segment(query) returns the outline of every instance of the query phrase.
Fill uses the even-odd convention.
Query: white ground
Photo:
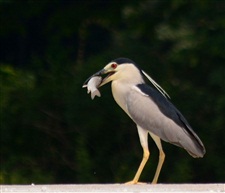
[[[35,192],[33,193],[54,192],[109,192],[133,192],[137,193],[146,192],[156,193],[165,192],[177,192],[182,193],[182,192],[186,193],[188,192],[193,193],[197,192],[202,193],[211,193],[216,192],[225,193],[225,182],[224,184],[220,183],[222,184],[161,184],[153,185],[149,184],[135,185],[113,184],[90,184],[68,185],[33,185],[35,184],[27,185],[0,185],[0,192],[3,193],[13,192],[20,193]]]

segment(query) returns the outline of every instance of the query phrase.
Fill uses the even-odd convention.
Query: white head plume
[[[170,97],[163,88],[156,83],[145,71],[141,70],[142,72],[149,80],[161,94],[166,98],[170,98]]]

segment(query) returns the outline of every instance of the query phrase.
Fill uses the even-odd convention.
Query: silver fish
[[[89,94],[91,91],[91,95],[92,101],[96,95],[97,96],[100,97],[101,95],[98,89],[97,88],[101,83],[102,79],[103,78],[99,76],[95,76],[91,78],[86,85],[83,85],[83,89],[85,87],[87,87],[87,93]]]

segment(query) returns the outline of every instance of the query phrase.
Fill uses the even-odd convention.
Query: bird
[[[128,58],[121,57],[111,61],[101,70],[95,73],[84,82],[84,86],[92,77],[99,76],[105,76],[100,83],[99,87],[111,82],[111,88],[113,97],[116,102],[134,122],[137,126],[137,129],[140,141],[143,151],[143,157],[138,169],[133,179],[126,184],[138,184],[140,176],[150,156],[150,153],[148,145],[148,136],[150,135],[159,150],[159,156],[158,163],[152,183],[153,184],[157,183],[165,158],[165,154],[162,145],[161,140],[185,149],[193,158],[202,158],[206,152],[204,145],[201,140],[181,113],[172,103],[169,96],[163,88],[158,84],[143,70],[135,62]],[[146,79],[150,81],[151,85],[146,83]]]

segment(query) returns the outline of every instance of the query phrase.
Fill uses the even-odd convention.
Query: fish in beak
[[[88,93],[92,92],[91,93],[91,97],[93,100],[95,96],[99,96],[100,97],[101,95],[98,89],[100,87],[111,81],[109,78],[113,73],[114,75],[114,72],[110,72],[104,69],[103,69],[99,71],[88,78],[84,83],[82,87],[83,88],[87,87]],[[107,74],[108,75],[104,78],[101,77],[105,75]]]

